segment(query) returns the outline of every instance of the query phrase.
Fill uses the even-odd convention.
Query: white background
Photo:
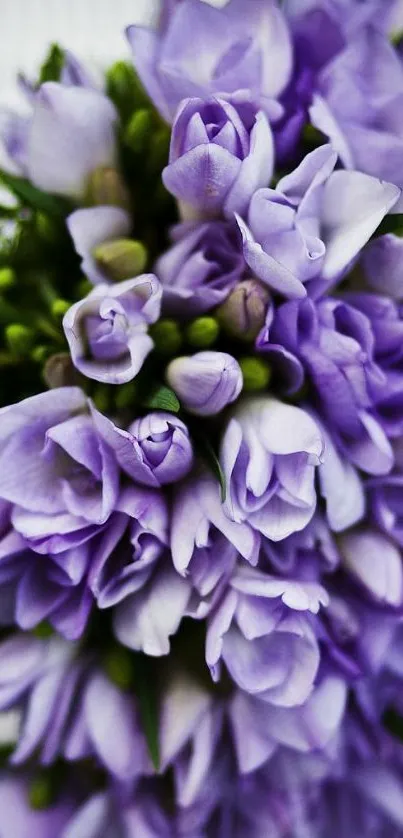
[[[42,61],[48,44],[54,40],[75,52],[78,57],[96,65],[109,63],[117,58],[129,58],[129,53],[124,34],[125,27],[131,23],[139,22],[150,15],[158,0],[0,0],[1,23],[0,36],[0,103],[13,103],[19,100],[15,85],[15,76],[19,69],[32,74]],[[207,0],[211,5],[222,6],[228,0]]]

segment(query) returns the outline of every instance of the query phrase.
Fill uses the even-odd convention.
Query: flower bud
[[[147,261],[147,252],[145,246],[139,241],[122,238],[105,242],[95,247],[92,253],[99,267],[106,276],[111,280],[117,282],[132,278],[138,275],[143,271]]]
[[[43,372],[43,376],[47,386],[51,389],[68,386],[78,386],[80,383],[80,377],[71,360],[70,355],[67,353],[59,353],[52,355],[47,360]]]
[[[180,329],[175,320],[170,319],[161,319],[151,327],[150,334],[154,342],[155,349],[161,354],[168,356],[175,355],[179,350],[182,344],[182,337]]]
[[[245,392],[258,392],[267,389],[271,378],[271,370],[268,364],[263,359],[255,357],[246,357],[239,360],[243,378],[243,388]]]
[[[188,473],[193,463],[193,450],[186,425],[175,415],[162,411],[154,412],[134,421],[128,430],[134,440],[132,460],[132,468],[136,460],[135,477],[136,481],[145,485],[159,487],[163,485],[176,482]]]
[[[7,346],[12,353],[18,356],[23,356],[29,353],[34,343],[35,335],[34,331],[29,327],[19,323],[13,323],[5,328],[5,337]]]
[[[206,317],[200,317],[193,321],[188,327],[186,331],[186,336],[189,343],[196,348],[202,349],[206,349],[213,345],[217,339],[219,334],[219,326],[216,320],[212,317],[204,316]]]
[[[5,267],[0,270],[0,291],[6,291],[15,285],[16,279],[15,271],[9,267]]]
[[[264,325],[270,300],[270,293],[261,283],[254,279],[248,279],[237,284],[232,292],[216,311],[217,319],[224,330],[231,336],[247,342],[253,342]]]
[[[151,110],[144,108],[134,112],[126,128],[124,135],[124,141],[134,153],[142,153],[147,146],[152,129],[153,118]]]
[[[130,199],[126,188],[120,173],[115,169],[111,167],[101,167],[94,170],[89,177],[85,199],[85,203],[89,206],[116,206],[126,210],[130,205]]]
[[[167,370],[167,379],[169,384],[176,393],[185,408],[191,413],[203,416],[213,415],[218,413],[235,400],[241,392],[243,383],[241,370],[236,360],[227,353],[208,351],[186,357],[181,357],[172,361]]]

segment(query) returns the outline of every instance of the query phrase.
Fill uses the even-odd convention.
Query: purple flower
[[[318,584],[288,579],[281,579],[241,567],[231,580],[229,591],[210,618],[206,642],[206,659],[215,680],[220,678],[220,659],[224,663],[232,678],[241,689],[277,706],[289,707],[303,704],[310,694],[317,674],[320,658],[319,648],[307,613],[317,613],[321,604],[328,605],[328,597],[325,590]]]
[[[58,838],[64,834],[74,810],[74,801],[67,790],[57,802],[42,810],[33,810],[29,803],[29,780],[9,772],[0,774],[0,831],[5,837],[9,835],[15,838]]]
[[[393,421],[393,414],[389,421],[387,407],[378,410],[377,406],[396,394],[392,383],[388,386],[388,367],[400,362],[399,337],[402,328],[399,317],[391,301],[365,294],[351,295],[340,298],[326,297],[315,304],[312,300],[286,303],[279,307],[269,328],[269,347],[272,341],[274,355],[279,343],[300,363],[312,388],[318,409],[328,433],[333,436],[343,452],[356,466],[373,474],[387,473],[393,465],[393,452],[385,432]],[[392,372],[391,381],[396,379]]]
[[[121,384],[129,381],[137,375],[153,346],[153,342],[147,331],[147,327],[158,319],[161,303],[162,288],[154,275],[148,274],[110,286],[102,284],[95,287],[86,298],[73,305],[65,315],[63,325],[74,365],[83,374],[98,381],[114,384]]]
[[[390,234],[377,237],[363,250],[362,259],[362,265],[365,273],[365,277],[372,289],[381,294],[386,294],[394,299],[399,300],[403,299],[403,241],[400,236]]]
[[[316,496],[314,484],[315,468],[320,464],[323,447],[323,441],[320,431],[312,418],[300,408],[284,404],[270,397],[256,397],[245,400],[234,410],[225,431],[221,446],[220,458],[227,485],[226,513],[234,521],[248,521],[252,527],[273,541],[279,541],[304,528],[312,518],[316,505]]]
[[[367,26],[359,29],[356,35],[331,64],[323,69],[317,84],[317,92],[310,110],[311,119],[314,125],[329,138],[345,166],[350,169],[354,168],[396,184],[402,188],[403,145],[402,96],[403,69],[400,58],[387,36],[376,27]],[[399,202],[394,211],[401,211]]]
[[[204,472],[199,475],[191,476],[180,484],[174,496],[172,512],[171,537],[171,547],[173,564],[179,573],[185,574],[189,567],[192,576],[193,568],[200,581],[204,578],[208,590],[215,585],[222,575],[232,569],[232,560],[238,551],[246,561],[256,565],[260,543],[260,538],[247,523],[236,523],[225,516],[219,495],[219,486],[213,477]],[[225,550],[226,542],[236,550]]]
[[[173,126],[169,162],[162,175],[166,188],[186,206],[190,207],[204,217],[223,213],[230,218],[235,211],[244,214],[247,210],[253,193],[260,187],[267,186],[273,174],[274,162],[274,152],[271,130],[265,115],[261,110],[257,113],[253,105],[233,98],[230,102],[217,98],[209,100],[189,99],[184,102],[178,112]]]
[[[130,230],[130,218],[127,212],[119,207],[111,206],[99,206],[77,210],[69,215],[66,222],[70,234],[72,238],[75,249],[82,259],[81,266],[83,272],[94,285],[110,281],[102,270],[93,255],[93,251],[98,245],[108,241],[127,236]]]
[[[186,410],[200,416],[209,416],[219,413],[223,408],[237,399],[241,391],[243,384],[242,374],[239,365],[235,359],[226,353],[210,351],[196,353],[192,356],[177,358],[169,364],[167,371],[167,381],[178,396]]]
[[[220,304],[226,297],[239,280],[243,278],[246,268],[243,256],[241,239],[237,225],[233,222],[216,221],[197,225],[188,223],[179,224],[172,230],[173,245],[158,260],[155,266],[155,271],[162,284],[163,290],[163,312],[186,318],[200,314]]]
[[[9,156],[23,174],[36,186],[45,191],[70,196],[76,199],[83,198],[89,177],[96,168],[115,166],[117,152],[115,134],[117,114],[111,101],[100,92],[89,88],[46,82],[32,98],[33,112],[31,117],[24,119],[16,117],[8,121],[3,132],[4,142]],[[92,119],[87,119],[90,111]]]
[[[348,572],[373,599],[382,604],[394,607],[400,606],[403,601],[403,572],[401,556],[398,547],[383,534],[372,528],[360,528],[342,534],[339,539],[340,552],[342,559],[342,564]]]
[[[254,274],[265,283],[284,296],[294,298],[306,296],[305,283],[319,277],[328,285],[340,278],[375,230],[384,216],[396,203],[400,194],[398,188],[389,183],[384,183],[359,172],[334,171],[337,156],[330,145],[320,147],[306,157],[295,171],[280,180],[275,189],[261,189],[255,192],[250,204],[247,225],[241,218],[237,219],[243,238],[245,259]]]
[[[3,642],[0,647],[2,670],[0,678],[0,707],[17,707],[21,712],[21,726],[16,747],[11,758],[14,765],[20,765],[38,751],[40,765],[50,765],[59,757],[72,761],[95,757],[115,777],[125,780],[152,771],[134,698],[114,685],[98,665],[88,658],[77,656],[77,647],[54,637],[46,640],[19,634]],[[110,736],[109,724],[113,718],[114,736]]]
[[[285,87],[291,74],[292,56],[290,37],[282,13],[273,3],[263,4],[258,0],[231,0],[223,9],[216,9],[205,3],[186,0],[176,4],[155,29],[133,25],[127,31],[136,69],[149,95],[165,119],[172,122],[179,103],[190,95],[204,97],[217,93],[231,94],[245,89],[258,105],[271,107],[270,98],[278,95]]]
[[[403,476],[399,470],[389,475],[370,479],[367,483],[370,505],[370,510],[378,526],[396,542],[403,547],[403,501],[402,503]]]

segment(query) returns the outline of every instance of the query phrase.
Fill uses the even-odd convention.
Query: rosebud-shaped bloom
[[[265,324],[270,301],[269,291],[259,282],[253,279],[249,279],[238,283],[225,302],[221,305],[216,314],[220,323],[228,334],[246,341],[253,341]]]
[[[227,353],[208,351],[198,353],[192,356],[178,358],[171,362],[167,370],[167,379],[171,387],[177,394],[183,405],[189,412],[202,416],[207,416],[219,413],[227,405],[236,400],[242,389],[242,374],[239,365],[235,359]]]
[[[259,187],[267,186],[273,173],[274,158],[272,132],[264,112],[257,112],[251,104],[214,98],[210,100],[192,99],[186,100],[179,111],[173,127],[169,163],[163,173],[163,180],[167,189],[185,204],[200,212],[205,217],[223,212],[230,217],[234,211],[244,214],[254,193]]]
[[[215,221],[202,224],[183,223],[172,229],[173,245],[157,261],[155,271],[163,286],[163,312],[188,319],[193,316],[207,311],[223,302],[235,285],[244,277],[246,265],[243,255],[241,237],[236,222]]]
[[[153,342],[147,331],[147,327],[158,319],[161,303],[161,286],[154,275],[149,274],[122,282],[114,286],[100,285],[93,289],[88,296],[71,307],[64,317],[63,325],[73,362],[79,371],[90,378],[112,384],[119,384],[129,381],[137,375],[153,346]]]
[[[304,410],[267,397],[256,397],[245,400],[235,409],[224,434],[220,458],[227,485],[226,511],[233,521],[248,521],[251,526],[273,541],[279,541],[304,528],[313,516],[316,506],[316,496],[314,484],[315,468],[319,465],[323,447],[322,436],[315,422]]]
[[[162,411],[149,414],[134,421],[127,430],[121,429],[98,411],[94,411],[95,422],[100,434],[115,452],[117,460],[124,471],[137,482],[149,486],[156,487],[179,480],[190,470],[193,462],[193,450],[186,425],[175,415]]]

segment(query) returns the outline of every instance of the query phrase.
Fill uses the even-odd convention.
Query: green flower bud
[[[178,352],[182,344],[182,337],[180,329],[176,321],[169,319],[161,319],[150,328],[149,332],[154,342],[155,349],[162,354],[171,356]]]
[[[15,272],[12,268],[8,267],[0,268],[0,291],[6,291],[10,288],[15,285],[16,280],[16,276]]]
[[[50,637],[55,633],[51,625],[47,621],[43,621],[38,624],[35,628],[30,631],[35,636],[42,639],[46,639]]]
[[[123,238],[105,242],[94,248],[93,255],[102,271],[112,280],[118,282],[134,277],[142,273],[147,262],[148,255],[145,246],[139,241]]]
[[[29,790],[29,802],[32,809],[37,810],[43,810],[48,808],[52,805],[54,798],[54,788],[50,776],[45,773],[41,773],[31,782]]]
[[[148,99],[137,76],[133,66],[129,63],[124,61],[118,61],[110,67],[106,74],[106,89],[107,95],[111,98],[125,123],[137,108],[147,106]]]
[[[268,364],[260,357],[245,357],[240,359],[239,362],[243,377],[243,388],[244,392],[257,392],[267,389],[271,379],[271,370]]]
[[[255,279],[249,279],[238,283],[225,301],[219,307],[215,313],[218,320],[223,329],[231,336],[246,342],[253,342],[264,325],[270,300],[270,291]]]
[[[210,316],[202,316],[190,323],[186,330],[186,338],[190,345],[196,348],[202,349],[206,349],[214,345],[218,337],[220,329],[219,325],[216,319]]]
[[[88,180],[85,198],[85,203],[89,206],[109,205],[127,209],[130,207],[130,197],[120,173],[115,169],[111,167],[100,167],[93,171]]]
[[[128,650],[120,646],[116,646],[108,652],[104,659],[104,668],[110,680],[121,689],[126,690],[133,684],[134,677],[133,654]]]
[[[12,323],[7,326],[5,330],[5,337],[6,343],[11,353],[17,356],[24,356],[29,354],[33,346],[35,338],[35,332],[31,328],[20,323]]]
[[[61,298],[56,298],[53,302],[51,306],[51,311],[53,316],[58,319],[62,319],[71,306],[71,303]]]
[[[164,168],[168,161],[171,136],[170,129],[165,125],[152,134],[150,145],[150,153],[148,161],[150,170],[151,172],[160,174],[161,170]]]
[[[36,230],[41,240],[49,244],[55,244],[60,237],[60,229],[53,219],[49,215],[42,212],[37,212],[35,219]]]
[[[133,114],[128,124],[124,133],[124,141],[130,148],[133,152],[138,153],[142,152],[147,147],[151,133],[153,118],[151,111],[146,109],[140,109]]]
[[[50,349],[48,346],[42,345],[38,345],[31,350],[30,356],[33,361],[38,364],[41,365],[45,363],[49,355]]]

